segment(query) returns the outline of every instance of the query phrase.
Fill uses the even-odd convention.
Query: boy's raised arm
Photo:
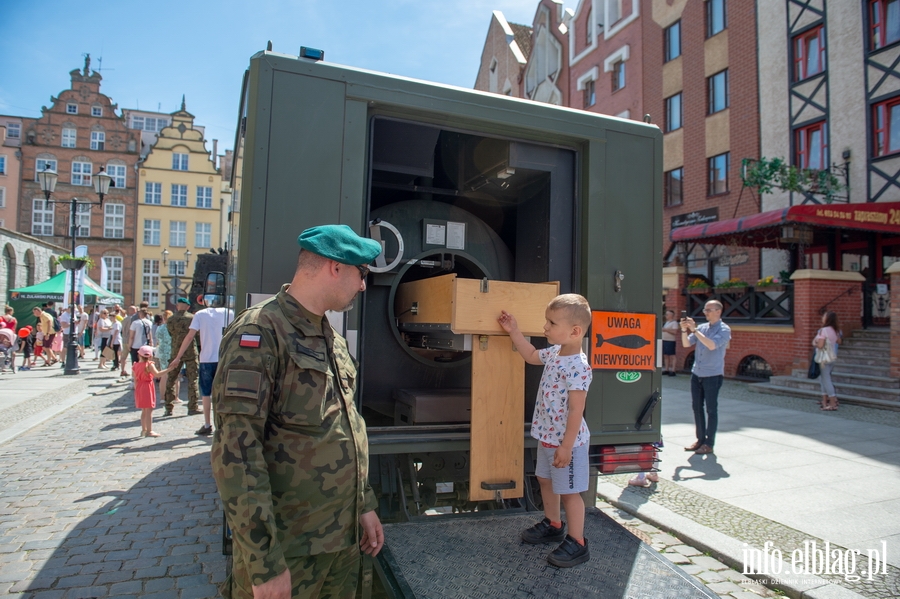
[[[526,363],[537,365],[543,364],[539,356],[538,350],[527,340],[519,329],[515,317],[511,314],[505,311],[501,311],[501,314],[498,318],[498,322],[504,331],[508,333],[516,349],[522,356]]]

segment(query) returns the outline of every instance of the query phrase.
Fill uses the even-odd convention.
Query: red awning
[[[783,247],[787,241],[782,239],[782,226],[805,224],[814,230],[824,228],[847,229],[862,232],[877,232],[900,235],[900,202],[887,203],[843,204],[816,205],[812,204],[798,205],[744,217],[671,229],[670,238],[672,242],[699,242],[709,244],[725,244],[749,247]]]

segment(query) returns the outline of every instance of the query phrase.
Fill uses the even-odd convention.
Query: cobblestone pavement
[[[189,599],[216,597],[216,584],[224,578],[224,559],[220,551],[221,522],[216,490],[210,474],[208,439],[195,437],[193,430],[201,423],[199,417],[186,417],[184,406],[177,410],[181,416],[155,421],[155,428],[164,435],[156,439],[140,438],[139,416],[126,383],[112,386],[0,446],[0,470],[4,475],[0,498],[0,597],[47,598],[127,597]],[[89,379],[72,384],[92,384]]]
[[[728,599],[758,599],[762,597],[776,597],[778,594],[710,556],[686,544],[676,537],[648,523],[642,521],[635,516],[619,509],[599,499],[596,506],[642,540],[690,575],[695,577],[720,597]],[[625,476],[626,485],[629,477]]]

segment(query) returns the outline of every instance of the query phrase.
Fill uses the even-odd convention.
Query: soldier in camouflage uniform
[[[335,332],[324,315],[327,310],[349,310],[357,293],[365,290],[366,267],[382,250],[377,242],[359,237],[348,227],[330,225],[307,229],[298,239],[302,248],[293,280],[274,297],[241,313],[227,330],[221,344],[218,371],[211,391],[216,423],[210,462],[233,536],[233,574],[221,585],[223,597],[237,599],[255,597],[322,597],[349,598],[355,595],[360,562],[360,549],[371,556],[379,553],[384,541],[382,525],[374,511],[377,501],[368,482],[368,445],[364,421],[354,407],[357,372],[344,338]]]
[[[187,349],[178,365],[174,361],[169,364],[170,374],[167,379],[165,390],[165,416],[171,416],[176,397],[174,389],[183,364],[185,368],[188,385],[188,415],[202,414],[199,408],[199,371],[198,356],[195,342]],[[167,320],[166,325],[171,337],[172,348],[179,348],[188,332],[194,315],[189,312],[190,302],[187,298],[179,298],[176,302],[177,312]]]

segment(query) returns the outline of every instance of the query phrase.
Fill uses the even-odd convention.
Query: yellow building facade
[[[202,130],[194,129],[194,116],[187,112],[183,101],[181,109],[173,114],[171,125],[159,131],[156,141],[139,167],[138,190],[139,194],[135,302],[147,301],[154,310],[174,309],[174,300],[187,296],[195,263],[198,256],[222,245],[223,223],[228,207],[222,196],[222,177],[214,162],[214,156],[207,150]]]

